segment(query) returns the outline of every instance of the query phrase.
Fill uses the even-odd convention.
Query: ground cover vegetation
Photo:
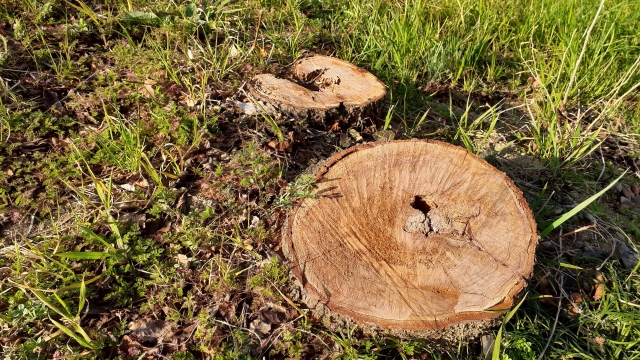
[[[640,231],[640,194],[638,135],[640,128],[640,2],[629,0],[590,1],[427,1],[247,0],[159,1],[120,0],[94,1],[0,0],[0,345],[4,358],[217,358],[414,358],[429,359],[470,358],[523,359],[544,358],[623,359],[640,357],[640,285],[636,246]],[[460,339],[458,347],[443,348],[428,341],[365,333],[355,325],[331,330],[330,319],[314,318],[295,300],[286,261],[280,254],[279,231],[288,209],[298,199],[313,195],[313,178],[304,169],[353,144],[388,137],[439,139],[466,147],[509,175],[526,196],[541,231],[534,274],[519,306],[505,317],[501,327],[481,340]],[[300,119],[244,114],[238,102],[246,102],[245,82],[257,73],[280,73],[297,58],[310,54],[333,55],[370,70],[389,87],[385,111],[378,119],[365,119],[348,127],[322,126]],[[610,191],[601,191],[619,178]]]

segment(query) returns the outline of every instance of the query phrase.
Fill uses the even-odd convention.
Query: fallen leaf
[[[150,98],[155,98],[155,93],[153,87],[157,82],[153,80],[147,78],[144,82],[143,86],[142,86],[138,88],[138,92],[145,97]]]
[[[149,184],[146,178],[142,177],[138,180],[133,182],[133,186],[134,185],[141,188],[146,189],[149,187]]]
[[[292,150],[292,142],[287,140],[281,143],[274,139],[275,140],[268,141],[267,146],[277,151],[284,152],[291,152]]]
[[[285,308],[281,306],[272,303],[268,303],[258,310],[259,314],[259,319],[264,322],[268,324],[278,325],[286,321],[287,317],[287,312]]]
[[[134,185],[126,183],[127,184],[121,184],[120,187],[121,188],[124,190],[131,192],[135,192],[136,189]]]
[[[330,126],[329,127],[327,131],[330,133],[337,133],[341,131],[341,129],[339,125],[339,122],[335,122]]]
[[[184,267],[188,267],[189,263],[189,260],[187,256],[183,254],[177,254],[176,257],[178,263]]]
[[[601,298],[602,299],[604,288],[604,280],[600,271],[596,270],[594,278],[595,278],[594,291],[593,299],[598,302]]]
[[[339,142],[341,147],[345,148],[349,147],[352,143],[352,142],[348,135],[344,133],[341,133],[339,138]]]
[[[347,130],[350,136],[351,135],[353,139],[357,142],[361,141],[363,139],[361,135],[355,129],[351,128]]]
[[[261,337],[267,334],[271,331],[271,325],[265,323],[258,319],[256,319],[250,323],[249,329],[253,331]]]
[[[139,319],[129,324],[128,327],[131,336],[143,342],[156,342],[170,332],[172,327],[174,327],[176,323],[159,320],[143,319]]]
[[[223,302],[221,303],[220,303],[218,307],[218,311],[227,322],[231,323],[235,314],[235,306],[233,303]]]
[[[391,130],[381,130],[374,133],[373,136],[376,142],[377,141],[390,141],[394,139],[395,135],[395,133]]]
[[[232,100],[233,103],[240,111],[249,116],[254,116],[267,113],[265,114],[276,115],[278,112],[274,107],[269,104],[244,102]]]
[[[622,242],[618,242],[618,245],[615,251],[615,254],[621,262],[623,266],[627,269],[634,269],[638,263],[638,256],[636,252],[628,247],[626,243]]]
[[[264,49],[260,47],[258,47],[260,51],[261,56],[263,59],[267,57],[268,56],[268,52]]]
[[[589,338],[588,341],[588,342],[598,350],[601,351],[603,350],[604,346],[605,339],[602,337],[597,337],[593,338]]]
[[[481,337],[481,342],[483,358],[486,359],[491,359],[492,357],[494,346],[495,341],[495,337],[493,334],[489,334]]]
[[[234,44],[232,44],[229,50],[229,55],[231,58],[235,58],[239,56],[240,54],[240,53]]]

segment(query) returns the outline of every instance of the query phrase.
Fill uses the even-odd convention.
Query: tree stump
[[[283,232],[283,250],[291,262],[292,272],[304,288],[306,302],[319,302],[333,314],[345,315],[355,321],[384,329],[424,332],[429,338],[445,329],[466,323],[485,324],[500,314],[487,311],[507,309],[514,304],[514,298],[524,287],[532,271],[537,240],[536,223],[522,194],[507,176],[465,149],[441,142],[412,140],[363,144],[346,150],[331,158],[317,176],[315,196],[301,200],[291,212]]]
[[[248,83],[249,93],[256,99],[275,108],[277,112],[291,116],[325,124],[331,124],[337,121],[347,122],[360,119],[367,116],[377,117],[381,101],[386,93],[385,85],[369,72],[350,63],[331,57],[317,55],[297,60],[290,70],[292,79],[279,78],[271,74],[263,74],[257,75]]]

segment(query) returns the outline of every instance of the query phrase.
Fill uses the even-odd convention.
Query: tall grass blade
[[[494,346],[492,356],[492,360],[500,360],[500,347],[502,335],[505,324],[507,324],[522,304],[527,298],[525,293],[522,299],[513,309],[509,311],[505,317],[496,337],[494,342]]]
[[[75,340],[81,345],[92,350],[95,349],[95,346],[91,344],[91,342],[84,339],[67,327],[56,321],[52,319],[50,319],[51,322],[62,331],[67,335],[74,339]]]
[[[626,173],[626,171],[617,178],[605,188],[599,192],[587,199],[571,210],[561,216],[546,228],[540,235],[540,237],[544,237],[572,217],[585,208],[591,203],[597,199],[616,184]]]

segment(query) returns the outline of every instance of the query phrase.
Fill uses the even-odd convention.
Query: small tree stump
[[[371,143],[353,147],[331,158],[317,176],[315,196],[300,201],[291,212],[283,233],[283,249],[292,262],[292,271],[307,292],[334,313],[345,315],[357,322],[382,328],[432,332],[472,321],[481,322],[497,317],[498,313],[486,311],[507,309],[514,304],[514,298],[524,287],[532,271],[537,240],[536,223],[522,194],[507,176],[465,149],[441,142],[413,140]]]
[[[381,101],[386,93],[385,85],[369,72],[350,63],[332,57],[322,56],[313,56],[297,60],[291,68],[291,80],[283,78],[278,78],[272,74],[264,74],[256,75],[248,84],[250,94],[258,100],[274,107],[279,112],[290,116],[326,124],[330,121],[338,121],[347,122],[367,116],[377,116]]]

